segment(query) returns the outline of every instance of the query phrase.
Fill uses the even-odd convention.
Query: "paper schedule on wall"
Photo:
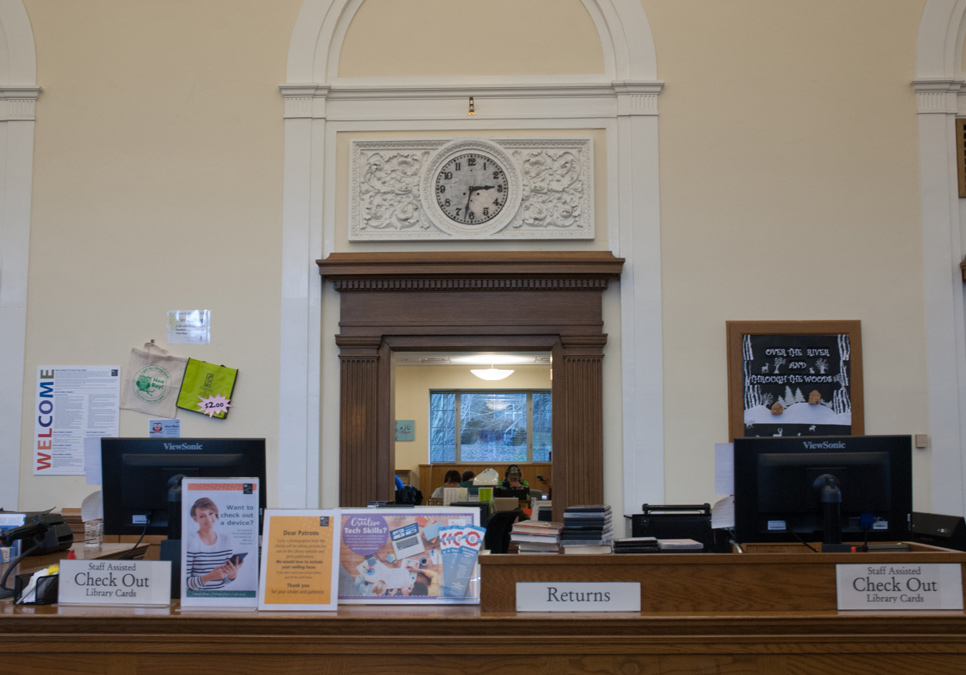
[[[227,415],[238,370],[194,359],[189,359],[177,403],[178,408],[201,413],[224,420]]]

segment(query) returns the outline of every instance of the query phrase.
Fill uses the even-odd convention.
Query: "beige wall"
[[[551,385],[549,366],[504,366],[514,370],[513,374],[503,381],[488,382],[475,377],[470,372],[470,366],[396,366],[395,371],[395,418],[401,420],[415,420],[415,441],[395,442],[396,468],[418,471],[418,464],[429,462],[429,389],[549,389]]]
[[[656,46],[659,78],[667,83],[659,99],[660,180],[666,502],[713,500],[713,443],[728,439],[724,321],[760,319],[858,319],[862,321],[867,433],[918,433],[927,428],[916,104],[913,89],[917,27],[925,0],[816,0],[801,4],[768,0],[643,0]],[[34,478],[29,457],[36,366],[125,364],[129,349],[155,337],[163,346],[166,310],[204,308],[212,310],[212,345],[171,347],[173,352],[240,368],[232,415],[223,422],[185,414],[183,435],[266,436],[274,456],[277,446],[283,135],[281,84],[300,0],[212,0],[182,4],[151,0],[90,0],[78,3],[25,0],[37,48],[38,82],[44,89],[37,106],[20,502],[25,509],[77,505],[90,490],[80,478]],[[604,68],[592,21],[579,1],[366,0],[345,40],[340,76],[589,74]],[[621,481],[623,453],[644,451],[649,439],[620,439],[620,321],[616,285],[605,297],[607,420],[605,479],[610,486]],[[930,509],[929,450],[916,454],[916,507]],[[147,416],[122,410],[121,434],[145,435]],[[472,44],[450,37],[477,20],[487,38]],[[349,249],[341,210],[336,225],[338,248]],[[611,248],[608,233],[583,248]],[[426,419],[397,409],[398,419]],[[397,444],[398,457],[419,464]],[[355,245],[354,251],[392,247]]]
[[[25,2],[37,46],[38,82],[44,88],[36,107],[35,159],[24,401],[33,400],[38,365],[126,365],[130,349],[153,339],[165,346],[167,310],[205,308],[212,312],[212,342],[205,346],[171,345],[172,353],[228,365],[240,370],[229,417],[223,421],[183,412],[182,435],[268,437],[271,455],[269,481],[274,479],[277,429],[283,132],[283,105],[277,86],[284,80],[286,52],[300,1],[220,0],[192,3],[94,1],[67,3]],[[24,405],[20,507],[37,509],[77,505],[93,489],[80,477],[33,477],[29,453],[33,424],[30,405]],[[120,434],[146,437],[148,415],[122,410]]]
[[[353,20],[343,46],[339,77],[488,76],[561,74],[565,75],[603,73],[603,55],[592,19],[578,0],[488,0],[482,4],[476,0],[366,0]]]
[[[775,3],[764,0],[721,3],[644,1],[654,34],[660,77],[668,83],[660,98],[662,262],[665,351],[666,487],[670,503],[703,502],[713,488],[712,443],[728,440],[724,325],[727,320],[858,319],[862,321],[866,433],[921,433],[927,429],[921,233],[920,229],[916,103],[912,86],[918,23],[924,1]],[[919,452],[914,467],[916,503],[926,510],[930,501],[928,453]]]

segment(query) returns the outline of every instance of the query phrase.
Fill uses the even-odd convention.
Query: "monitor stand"
[[[180,599],[181,595],[180,580],[181,582],[181,551],[182,541],[179,539],[168,539],[160,541],[160,560],[164,561],[166,560],[171,562],[171,599]]]

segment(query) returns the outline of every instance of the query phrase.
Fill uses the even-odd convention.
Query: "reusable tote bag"
[[[176,403],[188,361],[187,357],[173,356],[166,350],[152,343],[146,343],[143,349],[132,348],[122,387],[122,395],[121,408],[133,410],[162,418],[174,418],[176,414]]]
[[[222,419],[227,416],[234,385],[237,377],[237,369],[227,367],[189,358],[176,407]]]

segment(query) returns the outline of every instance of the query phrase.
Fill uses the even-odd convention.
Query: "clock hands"
[[[467,191],[468,197],[465,209],[466,209],[465,213],[469,213],[470,203],[472,199],[473,194],[478,191],[494,189],[495,186],[489,185],[484,185],[482,186],[470,186]]]

